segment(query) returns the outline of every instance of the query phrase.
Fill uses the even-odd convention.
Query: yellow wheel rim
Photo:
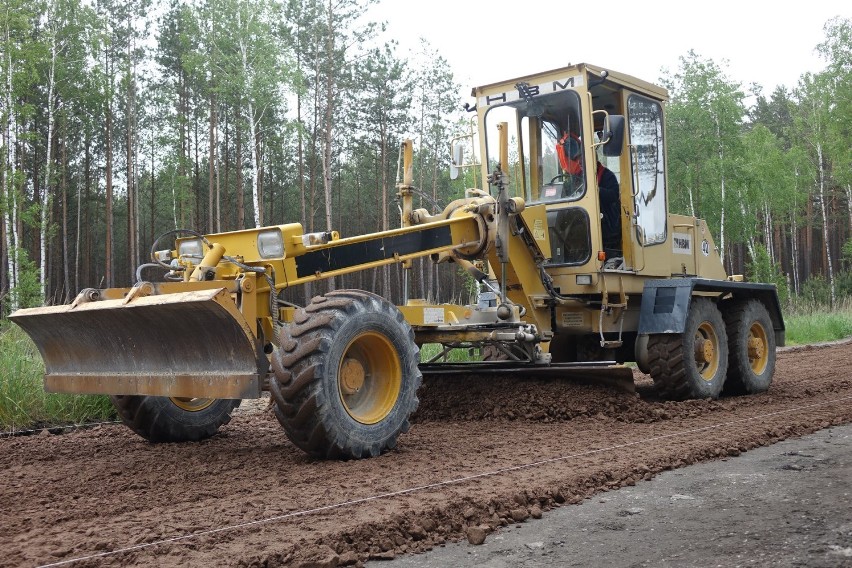
[[[767,334],[763,325],[759,322],[755,322],[750,326],[747,344],[748,358],[753,372],[757,375],[762,375],[767,366],[769,357]]]
[[[395,405],[400,393],[402,380],[402,368],[398,353],[391,342],[383,335],[371,331],[358,336],[347,345],[337,373],[339,395],[346,411],[355,420],[365,425],[375,424],[386,418]]]
[[[193,412],[197,412],[206,409],[214,403],[216,399],[206,398],[175,397],[174,397],[170,397],[170,399],[173,403],[184,411]]]
[[[706,381],[710,381],[714,379],[719,367],[719,340],[713,325],[709,322],[705,321],[697,329],[695,335],[695,359],[698,371],[701,377]]]

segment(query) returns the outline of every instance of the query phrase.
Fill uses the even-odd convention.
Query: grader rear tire
[[[735,303],[726,309],[725,320],[729,344],[728,375],[724,391],[733,394],[753,394],[766,391],[770,386],[774,372],[776,356],[776,344],[772,322],[768,312],[763,304],[755,299]]]
[[[139,435],[152,442],[175,442],[198,441],[212,437],[222,425],[227,424],[231,418],[231,412],[240,405],[241,400],[190,398],[176,398],[136,395],[120,396],[116,395],[110,397],[123,423]]]
[[[694,398],[718,398],[724,386],[728,363],[728,347],[726,330],[721,314],[713,302],[705,298],[694,298],[691,303],[683,334],[657,334],[650,336],[648,343],[648,361],[651,375],[658,390],[663,397],[675,400]]]
[[[270,392],[275,403],[275,414],[292,442],[313,457],[350,459],[376,456],[396,445],[397,437],[410,429],[409,418],[418,405],[417,391],[423,379],[418,367],[419,354],[412,329],[395,306],[377,295],[357,290],[339,290],[314,298],[309,306],[296,312],[293,323],[281,331],[279,348],[273,356],[274,377],[270,381]]]

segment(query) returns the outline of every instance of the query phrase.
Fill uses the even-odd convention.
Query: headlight
[[[265,259],[278,258],[283,258],[285,254],[284,247],[283,237],[280,230],[276,229],[258,233],[257,238],[257,246],[260,257]]]
[[[194,239],[180,242],[178,249],[179,256],[184,257],[192,257],[203,258],[203,245],[201,239]]]

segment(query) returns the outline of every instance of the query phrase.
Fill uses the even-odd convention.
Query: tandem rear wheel
[[[274,374],[269,385],[276,416],[292,442],[313,457],[350,459],[376,456],[395,446],[398,436],[410,429],[409,418],[418,405],[417,391],[422,379],[419,369],[419,352],[412,329],[396,306],[379,296],[361,290],[339,290],[314,298],[306,308],[297,310],[293,322],[280,331],[280,344],[272,359]]]
[[[683,334],[655,334],[648,338],[648,367],[658,392],[665,398],[679,400],[694,398],[718,398],[724,386],[728,365],[728,340],[723,318],[715,303],[707,298],[695,298],[691,301]]]
[[[759,301],[751,299],[737,301],[726,307],[724,316],[729,343],[728,377],[725,386],[725,392],[732,394],[753,394],[766,391],[769,387],[774,373],[776,358],[776,341],[772,322],[766,307]]]
[[[717,398],[724,392],[728,394],[753,394],[766,391],[769,387],[774,373],[776,357],[776,341],[771,318],[765,306],[756,299],[731,300],[723,304],[724,316],[712,300],[705,298],[694,298],[691,302],[683,334],[654,334],[648,338],[648,368],[657,389],[663,397],[676,400],[695,398]]]

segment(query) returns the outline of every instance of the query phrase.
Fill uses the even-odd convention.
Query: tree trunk
[[[386,125],[382,119],[380,123],[380,154],[379,159],[381,203],[381,223],[382,231],[387,231],[389,228],[388,205],[387,162],[387,140]],[[382,268],[382,280],[383,296],[389,300],[391,296],[390,266],[386,265]]]
[[[48,114],[48,126],[45,168],[44,193],[41,202],[40,229],[40,294],[43,305],[47,303],[47,240],[49,211],[51,200],[50,189],[52,180],[51,175],[53,142],[54,116],[55,105],[53,98],[55,83],[55,69],[57,53],[55,30],[51,35],[51,57],[48,81],[48,94],[47,98]],[[52,14],[48,13],[49,19]]]
[[[105,173],[106,177],[106,200],[105,204],[106,212],[105,261],[105,271],[104,275],[106,287],[114,287],[112,267],[113,250],[113,219],[112,152],[112,88],[110,83],[110,93],[107,98],[106,102],[105,149],[106,169]],[[108,60],[107,68],[109,77],[111,77],[112,70]]]
[[[254,223],[255,227],[261,227],[261,201],[259,191],[259,185],[257,161],[257,148],[255,142],[255,126],[253,105],[250,100],[247,103],[247,122],[249,126],[250,165],[250,181],[252,188],[252,195],[254,211]]]
[[[724,151],[722,143],[719,118],[715,117],[716,132],[718,147],[718,154],[720,162],[721,178],[721,189],[720,232],[720,253],[724,262],[725,228],[726,199],[726,180],[724,168]]]
[[[813,273],[813,263],[812,261],[814,252],[813,231],[813,220],[814,214],[812,197],[809,195],[807,199],[806,208],[805,231],[805,240],[804,269],[801,280],[805,281],[811,277]]]
[[[67,122],[63,119],[63,141],[61,147],[61,160],[62,168],[61,187],[62,209],[62,256],[63,278],[63,302],[67,303],[74,294],[71,289],[70,276],[69,242],[68,225],[68,191],[67,174],[68,170],[67,147]]]
[[[19,253],[18,248],[20,242],[17,226],[17,212],[18,206],[16,180],[16,162],[17,132],[16,117],[13,105],[13,61],[10,49],[7,53],[6,102],[7,119],[5,127],[5,140],[7,155],[7,162],[4,171],[4,190],[6,194],[6,206],[4,210],[4,215],[9,294],[9,304],[11,312],[19,308],[18,289]],[[4,40],[9,44],[10,40],[10,34],[7,26]]]
[[[126,128],[126,167],[127,209],[127,266],[131,277],[131,281],[135,279],[134,274],[139,259],[138,248],[138,234],[136,218],[138,209],[136,187],[136,179],[134,149],[135,127],[135,84],[134,67],[132,51],[133,45],[132,39],[128,39],[126,55],[127,59]],[[127,23],[127,32],[130,37],[132,32],[130,19]]]
[[[820,205],[823,229],[823,235],[826,266],[830,290],[830,299],[832,309],[836,304],[836,289],[832,264],[831,245],[828,226],[829,226],[829,221],[826,214],[826,199],[825,188],[826,184],[825,173],[825,169],[822,144],[818,142],[816,146],[819,178],[818,183],[818,194]]]
[[[216,124],[217,120],[214,95],[211,88],[209,103],[209,162],[208,167],[209,171],[207,232],[214,232],[214,192],[216,197],[216,217],[218,217],[218,209],[219,201],[217,169],[215,148],[216,144]]]
[[[852,184],[847,183],[844,187],[847,205],[848,225],[849,233],[852,237]]]
[[[223,112],[225,120],[225,136],[222,160],[224,164],[224,211],[228,212],[231,210],[230,205],[230,199],[228,194],[228,190],[230,186],[230,143],[229,116],[228,109],[224,107]],[[222,232],[223,228],[227,230],[234,225],[231,221],[232,217],[228,215],[223,227],[222,220],[221,209],[217,218],[217,231]]]
[[[335,83],[333,54],[334,50],[334,32],[332,24],[332,4],[329,0],[328,7],[328,12],[326,44],[327,65],[325,83],[325,103],[322,160],[321,160],[325,210],[325,230],[329,231],[333,230],[332,207],[332,187],[331,170],[332,148],[334,129],[333,119],[334,115],[334,95]],[[329,278],[326,283],[329,291],[335,290],[335,283],[334,278]]]
[[[433,206],[437,214],[438,204],[438,178],[439,174],[438,165],[438,152],[439,144],[436,131],[436,139],[433,144],[432,153],[432,167],[431,178]],[[432,264],[430,271],[430,277],[433,272],[435,277],[429,279],[434,281],[434,287],[429,289],[429,293],[434,293],[434,301],[438,303],[440,295],[440,279],[437,264]]]
[[[236,140],[235,145],[236,193],[237,215],[237,230],[241,230],[245,228],[244,186],[242,168],[242,133],[237,119],[237,126],[235,129]],[[236,118],[239,119],[239,110],[238,113]]]
[[[182,185],[187,176],[186,167],[188,159],[188,138],[186,134],[188,122],[186,118],[188,104],[187,83],[186,72],[181,70],[178,76],[179,86],[178,114],[179,134],[179,144],[178,175],[181,179]],[[181,227],[185,227],[185,205],[186,197],[182,195],[175,202],[175,228]],[[175,186],[173,183],[173,196]]]

